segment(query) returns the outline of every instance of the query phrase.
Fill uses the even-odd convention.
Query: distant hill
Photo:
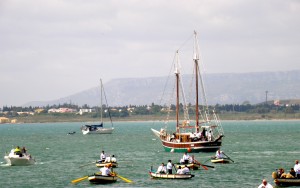
[[[296,71],[276,72],[265,72],[243,73],[208,74],[204,76],[207,99],[209,104],[241,104],[245,102],[249,102],[253,104],[264,102],[266,99],[266,91],[268,91],[267,98],[269,100],[300,99],[300,70],[294,70]],[[145,105],[153,103],[158,104],[163,104],[161,100],[166,84],[167,77],[152,77],[150,78],[126,78],[114,79],[104,84],[104,86],[108,102],[110,106],[141,105]],[[90,106],[98,106],[100,102],[100,91],[99,86],[78,93],[55,100],[49,101],[43,101],[29,102],[23,105],[26,106],[42,106],[67,103],[70,103],[70,100],[73,104],[82,105],[87,104]],[[183,78],[185,86],[189,86],[192,75],[185,75]],[[188,93],[190,87],[186,87],[184,92]],[[187,101],[193,103],[193,101]]]

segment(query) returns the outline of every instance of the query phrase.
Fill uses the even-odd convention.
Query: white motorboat
[[[22,166],[31,165],[35,164],[35,160],[30,154],[24,153],[19,154],[15,154],[15,149],[12,149],[8,155],[7,153],[4,157],[4,158],[8,165],[13,166]]]

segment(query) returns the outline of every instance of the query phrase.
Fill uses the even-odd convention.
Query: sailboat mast
[[[176,53],[176,63],[175,68],[176,84],[176,133],[179,133],[179,73],[180,75],[179,68],[179,63],[178,50]]]
[[[102,124],[103,122],[103,100],[102,102],[103,98],[103,94],[102,96],[103,88],[102,79],[100,79],[100,85],[101,83],[100,88],[100,119]]]
[[[195,30],[194,33],[194,38],[195,36],[194,43],[194,57],[193,57],[195,69],[195,78],[196,94],[196,103],[195,108],[196,118],[196,122],[195,126],[196,132],[199,132],[199,100],[198,77],[199,66],[198,65],[199,56],[198,51],[197,38],[197,34]]]
[[[202,92],[203,101],[205,108],[205,115],[206,121],[209,121],[209,116],[208,111],[209,113],[208,106],[206,96],[206,94],[204,86],[203,79],[201,73],[199,69],[199,47],[198,43],[197,34],[195,30],[194,32],[195,37],[194,46],[194,59],[195,65],[196,71],[195,69],[196,79],[196,99],[197,97],[196,104],[196,108],[198,117],[196,117],[196,120],[198,123],[196,123],[196,125],[198,128],[199,129],[199,110],[197,106],[198,106],[198,80],[200,79],[201,86]]]

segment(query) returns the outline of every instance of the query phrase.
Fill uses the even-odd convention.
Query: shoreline
[[[92,119],[88,119],[82,118],[84,119],[76,118],[75,119],[69,118],[48,118],[44,119],[26,118],[25,119],[21,118],[17,118],[16,117],[17,121],[13,123],[9,122],[5,123],[0,123],[0,125],[5,124],[18,124],[39,123],[77,123],[88,124],[97,123],[100,121],[98,120]],[[227,122],[248,121],[255,121],[259,122],[272,121],[300,121],[300,118],[282,118],[262,119],[253,119],[249,118],[243,119],[238,118],[236,119],[220,119],[221,123],[223,122]],[[114,118],[112,119],[113,123],[118,122],[164,122],[167,120],[158,118],[159,119],[154,119],[147,117],[143,117],[145,118]],[[176,122],[175,118],[167,121],[171,122]],[[109,119],[103,119],[103,122],[109,122]]]

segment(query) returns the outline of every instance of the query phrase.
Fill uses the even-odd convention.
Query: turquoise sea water
[[[274,186],[271,174],[276,168],[282,167],[287,170],[293,166],[296,159],[300,159],[299,139],[300,129],[300,121],[227,121],[222,123],[225,134],[222,150],[236,162],[229,164],[213,164],[209,162],[205,163],[216,167],[205,170],[192,171],[196,176],[189,180],[163,180],[151,179],[147,172],[152,166],[156,169],[161,162],[165,162],[169,159],[176,163],[182,157],[182,153],[168,153],[164,151],[159,141],[152,133],[150,128],[161,129],[163,122],[114,122],[115,132],[110,135],[83,135],[80,131],[81,123],[58,123],[36,124],[6,124],[0,125],[0,151],[2,155],[0,159],[0,187],[23,187],[139,187],[201,187],[205,188],[216,187],[241,187],[246,188],[258,187],[264,177]],[[101,150],[109,154],[116,154],[120,167],[115,169],[120,175],[134,181],[132,185],[119,179],[116,183],[109,185],[93,185],[86,180],[74,185],[70,181],[99,171],[94,165],[89,163],[96,161],[99,157]],[[37,161],[37,165],[17,167],[5,165],[3,155],[16,145],[27,147],[28,151]],[[207,160],[215,153],[194,153],[195,158],[202,163]],[[66,133],[76,131],[73,136]]]

